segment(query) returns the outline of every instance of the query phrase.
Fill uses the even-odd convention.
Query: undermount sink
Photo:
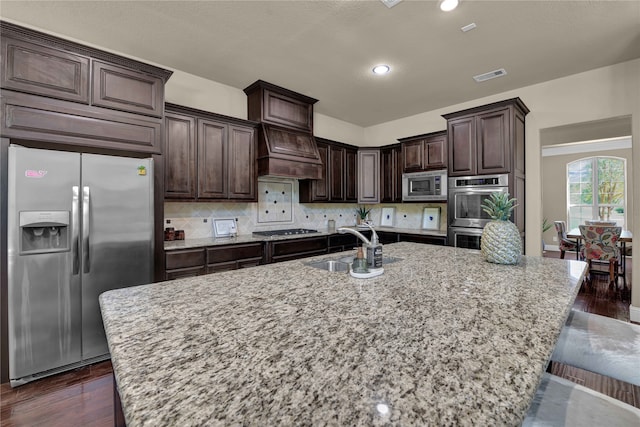
[[[305,265],[324,270],[331,272],[349,272],[349,267],[353,260],[353,257],[342,256],[342,257],[336,259],[328,260],[322,260],[312,261],[305,263]],[[402,258],[390,257],[383,257],[383,265],[394,263],[402,260]]]
[[[390,257],[383,256],[382,264],[384,265],[394,263],[402,260],[402,258]],[[339,257],[338,261],[349,264],[353,261],[353,257],[344,257],[344,256],[340,258]]]
[[[334,260],[320,260],[318,261],[314,261],[306,263],[306,265],[316,268],[322,269],[331,272],[349,272],[349,264],[347,263]]]

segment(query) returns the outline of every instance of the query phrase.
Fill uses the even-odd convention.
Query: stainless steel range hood
[[[261,127],[258,146],[258,176],[273,176],[303,179],[321,179],[323,175],[323,166],[313,134],[282,127],[263,123]]]
[[[258,176],[270,176],[303,179],[321,179],[323,175],[323,164],[313,134],[313,105],[317,100],[270,83],[258,80],[244,90],[248,97],[248,118],[261,123],[258,142]]]

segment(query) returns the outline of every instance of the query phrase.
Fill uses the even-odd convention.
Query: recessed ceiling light
[[[446,12],[454,10],[458,5],[459,4],[459,0],[441,0],[439,4],[439,6],[441,10]]]
[[[380,65],[375,66],[372,70],[374,74],[381,75],[386,74],[390,72],[390,68],[388,65],[384,64],[380,64]]]

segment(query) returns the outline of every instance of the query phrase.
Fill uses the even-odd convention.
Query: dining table
[[[626,244],[632,242],[633,235],[630,230],[622,229],[620,237],[618,241],[620,245],[621,252],[620,275],[622,276],[624,289],[628,288],[627,287],[626,278]],[[577,246],[576,255],[576,259],[579,259],[580,255],[580,249],[581,245],[582,237],[579,227],[571,228],[567,233],[567,238],[571,239],[575,239]]]

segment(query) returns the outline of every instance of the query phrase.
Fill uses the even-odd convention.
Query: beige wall
[[[618,149],[620,150],[597,151],[585,153],[542,157],[542,212],[543,218],[547,218],[550,224],[555,220],[562,220],[567,221],[567,215],[566,190],[567,186],[566,179],[566,165],[570,162],[587,157],[602,156],[613,156],[626,159],[627,163],[627,169],[630,169],[632,162],[632,149]],[[552,238],[557,235],[553,227],[544,234],[543,239],[547,245],[559,245]],[[627,210],[626,227],[632,230],[633,224],[633,218],[628,208]],[[627,199],[627,206],[633,206],[633,192],[628,190]]]
[[[180,71],[175,69],[173,74],[165,86],[165,93],[166,101],[177,104],[243,119],[247,119],[247,97],[243,90],[235,88]],[[359,146],[363,144],[363,128],[344,121],[320,114],[314,112],[314,134],[321,137]],[[252,83],[247,81],[247,86]]]

